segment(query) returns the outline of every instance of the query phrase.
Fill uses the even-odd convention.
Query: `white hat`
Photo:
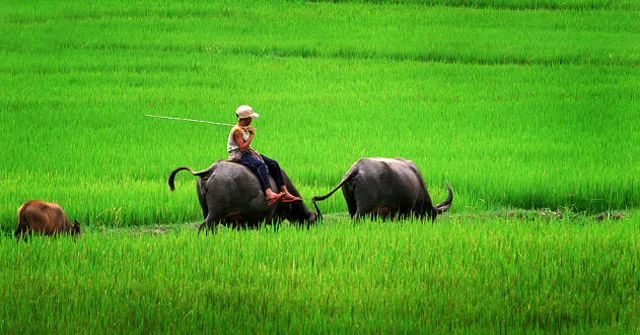
[[[259,114],[255,113],[252,107],[247,105],[240,105],[236,110],[236,114],[239,119],[250,118],[254,119],[259,117]]]

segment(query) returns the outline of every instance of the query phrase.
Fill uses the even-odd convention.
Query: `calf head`
[[[73,225],[72,223],[71,235],[81,235],[81,230],[80,223],[76,220],[75,219]]]

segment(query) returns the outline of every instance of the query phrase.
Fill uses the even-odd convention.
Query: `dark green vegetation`
[[[436,199],[444,193],[444,179],[450,180],[457,194],[455,209],[490,207],[554,208],[558,206],[594,211],[638,206],[639,192],[638,74],[638,12],[613,10],[583,11],[521,11],[441,7],[347,4],[272,3],[200,5],[188,3],[134,3],[10,5],[2,15],[2,90],[0,130],[2,167],[0,175],[7,185],[0,195],[2,228],[9,231],[19,203],[36,197],[59,202],[72,216],[90,224],[125,226],[200,219],[191,181],[179,178],[177,194],[170,194],[164,180],[173,168],[185,165],[200,169],[225,156],[226,128],[147,119],[141,116],[146,113],[232,122],[236,105],[248,102],[261,112],[256,149],[281,161],[307,198],[336,184],[352,163],[362,156],[401,156],[416,161]],[[329,211],[346,211],[342,198],[329,201]]]
[[[463,1],[433,0],[426,6],[411,1],[389,2],[220,2],[204,4],[185,2],[7,2],[0,13],[0,181],[0,229],[0,270],[1,333],[86,330],[184,333],[196,331],[245,332],[259,328],[266,332],[511,332],[637,332],[639,326],[638,219],[636,214],[640,197],[640,67],[640,4],[636,1]],[[401,156],[416,162],[436,203],[445,198],[444,180],[450,181],[456,195],[452,209],[433,225],[414,222],[352,224],[341,215],[347,210],[340,193],[322,203],[323,211],[335,214],[308,232],[285,225],[277,234],[270,229],[242,232],[224,230],[215,236],[199,236],[189,228],[175,228],[164,234],[145,233],[147,227],[168,223],[173,227],[202,220],[195,193],[195,177],[178,175],[176,193],[170,193],[165,178],[179,165],[202,169],[225,156],[228,128],[143,118],[146,113],[233,123],[235,107],[247,103],[260,113],[255,149],[280,161],[307,200],[334,187],[354,161],[364,156]],[[75,243],[70,239],[38,239],[18,245],[8,236],[16,226],[16,209],[29,198],[56,202],[82,223],[86,233]],[[511,209],[546,209],[564,214],[563,219],[522,218],[514,220],[493,216]],[[626,212],[625,220],[596,222],[592,218],[601,211]]]
[[[477,217],[453,216],[433,226],[411,221],[393,224],[366,222],[354,225],[340,218],[308,231],[285,227],[276,233],[269,229],[242,232],[222,230],[215,237],[198,235],[190,228],[166,231],[93,232],[77,240],[40,238],[18,245],[7,239],[0,240],[0,284],[1,318],[0,331],[76,333],[95,329],[119,333],[335,333],[445,333],[458,332],[479,333],[568,332],[572,333],[597,332],[634,333],[640,329],[639,221],[591,223],[585,221],[492,219],[482,223]]]

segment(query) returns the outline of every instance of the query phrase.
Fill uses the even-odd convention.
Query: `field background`
[[[123,226],[201,220],[194,189],[195,178],[179,174],[176,194],[170,193],[165,181],[171,170],[184,165],[200,170],[225,157],[228,128],[143,118],[146,113],[233,123],[236,105],[250,104],[263,115],[257,122],[256,150],[279,160],[306,198],[329,191],[356,160],[365,156],[402,157],[416,161],[436,202],[445,197],[444,180],[449,180],[457,195],[452,211],[492,207],[547,208],[567,207],[595,211],[636,207],[640,198],[640,143],[638,7],[622,1],[634,10],[618,10],[612,5],[596,11],[568,10],[514,10],[407,5],[241,2],[211,4],[138,2],[85,4],[70,2],[26,5],[15,1],[2,13],[2,92],[0,130],[3,190],[0,198],[3,231],[13,229],[16,209],[27,199],[39,198],[58,202],[74,217],[88,225]],[[339,195],[323,203],[326,212],[346,212],[344,200]]]
[[[39,315],[25,333],[53,329],[65,332],[93,327],[184,333],[215,321],[220,332],[246,321],[239,333],[275,321],[266,331],[352,330],[356,320],[381,320],[362,325],[363,332],[436,331],[458,326],[471,331],[538,330],[638,329],[639,278],[637,209],[640,199],[640,1],[591,0],[435,1],[242,2],[6,1],[0,13],[0,181],[0,231],[9,236],[16,227],[16,209],[27,199],[41,199],[61,203],[71,218],[80,220],[87,233],[78,241],[36,239],[34,243],[17,246],[8,236],[0,240],[4,310],[0,332],[25,325],[26,318],[16,313],[24,306],[67,306],[61,314]],[[254,148],[279,161],[306,199],[328,192],[359,157],[403,157],[416,162],[435,202],[446,197],[444,182],[449,180],[455,192],[453,207],[432,226],[409,221],[393,227],[376,223],[354,225],[345,218],[346,206],[340,193],[319,204],[329,219],[309,233],[286,227],[278,236],[268,231],[226,232],[215,237],[193,237],[192,224],[202,219],[195,193],[195,176],[180,174],[173,194],[165,182],[171,170],[184,165],[200,170],[225,157],[228,128],[144,118],[145,113],[233,123],[236,106],[250,103],[260,114]],[[268,241],[285,248],[288,256],[273,262],[260,258],[229,258],[241,244],[256,255],[280,255]],[[251,298],[214,305],[215,316],[189,308],[189,301],[206,311],[205,291],[215,300],[228,293],[230,299]],[[294,265],[303,267],[304,282],[318,288],[295,289],[282,282],[295,277]],[[626,213],[621,223],[592,221],[594,216],[605,211]],[[408,259],[392,282],[386,282],[390,259]],[[221,268],[192,277],[188,269],[207,261]],[[241,318],[273,300],[285,308]],[[420,241],[393,250],[377,249],[377,245],[400,243],[413,235]],[[219,275],[236,269],[250,278],[245,291],[236,291],[246,280]],[[361,274],[351,270],[365,264],[369,286],[356,286]],[[376,255],[374,259],[351,262],[351,252]],[[434,281],[453,296],[423,290]],[[436,259],[427,273],[414,268],[428,259]],[[90,302],[111,291],[117,293],[96,306]],[[426,319],[417,306],[437,306]],[[140,226],[139,234],[112,230]],[[492,301],[485,311],[470,302]],[[86,296],[76,292],[72,282],[88,289]],[[333,301],[335,309],[312,308]],[[61,281],[69,284],[49,286],[41,281]],[[333,257],[316,268],[307,264]],[[176,247],[188,261],[183,269]],[[164,287],[185,289],[168,295]],[[514,303],[523,308],[504,314]],[[184,320],[197,322],[181,329]],[[312,320],[298,326],[292,320]],[[160,233],[146,231],[162,226]],[[20,285],[35,282],[31,289]]]

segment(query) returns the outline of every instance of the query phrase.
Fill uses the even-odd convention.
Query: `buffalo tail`
[[[328,198],[332,195],[357,173],[357,168],[351,168],[343,178],[341,182],[333,189],[328,193],[322,196],[315,196],[312,198],[312,202],[314,206],[315,207],[319,217],[322,218],[322,216],[319,208],[317,205],[316,201],[320,201],[324,200]]]
[[[172,191],[176,190],[175,189],[174,180],[177,173],[183,170],[187,170],[188,171],[193,175],[197,175],[198,174],[191,169],[192,168],[186,167],[181,167],[172,171],[168,179],[168,183],[171,190]]]

